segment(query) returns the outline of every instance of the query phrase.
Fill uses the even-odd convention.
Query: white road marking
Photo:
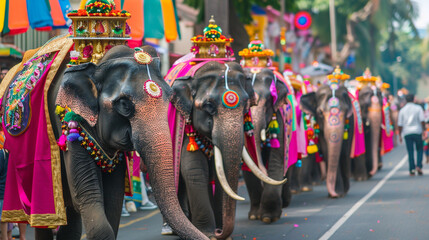
[[[348,211],[318,240],[327,240],[346,222],[362,205],[380,189],[387,181],[394,174],[407,162],[408,157],[407,155],[403,157],[403,158],[394,169],[391,170],[373,189],[366,195],[362,198]]]

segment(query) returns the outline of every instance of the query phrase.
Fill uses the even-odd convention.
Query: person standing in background
[[[402,136],[404,137],[408,153],[409,165],[410,176],[414,176],[417,169],[418,175],[423,175],[422,169],[423,149],[423,140],[426,136],[426,131],[422,131],[425,129],[425,122],[424,115],[422,107],[414,103],[414,94],[409,94],[405,96],[407,102],[403,108],[399,112],[398,121],[399,135],[399,139],[402,144]],[[417,156],[417,167],[414,159],[414,145],[416,146]]]

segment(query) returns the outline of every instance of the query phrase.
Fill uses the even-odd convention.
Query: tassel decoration
[[[251,135],[252,137],[254,133],[253,128],[254,130],[254,125],[253,125],[251,117],[249,113],[246,113],[244,116],[244,132],[250,137]]]
[[[61,135],[57,143],[60,148],[62,151],[66,151],[67,150],[67,146],[66,142],[67,140],[67,136],[65,135]]]
[[[78,121],[76,122],[82,121],[82,117],[81,116],[77,114],[72,111],[70,111],[66,113],[64,119],[62,120],[66,122],[73,121]]]
[[[272,119],[269,124],[268,127],[268,131],[270,134],[270,140],[269,144],[271,148],[280,148],[280,143],[277,137],[280,132],[279,125],[276,117],[276,113],[273,113]]]
[[[192,124],[191,120],[187,120],[186,123],[185,128],[185,132],[186,134],[189,138],[189,142],[187,146],[187,151],[192,152],[196,151],[200,148],[195,140],[196,133]]]
[[[189,136],[189,142],[187,146],[187,151],[192,152],[196,151],[200,148],[199,147],[195,140],[195,136]]]

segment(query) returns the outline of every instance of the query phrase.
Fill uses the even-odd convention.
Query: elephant
[[[380,154],[381,128],[382,122],[382,108],[383,104],[382,95],[380,89],[375,86],[365,86],[359,90],[359,102],[362,114],[362,120],[364,124],[365,141],[366,155],[365,153],[366,164],[366,168],[368,172],[369,177],[373,176],[382,165],[382,162]]]
[[[353,126],[354,121],[352,115],[352,105],[347,90],[344,86],[339,86],[336,82],[329,85],[323,85],[317,91],[306,94],[301,97],[300,104],[302,110],[307,113],[315,117],[320,129],[319,138],[320,150],[324,157],[324,159],[327,163],[326,186],[330,197],[335,198],[344,196],[348,192],[350,185],[350,157],[351,145],[353,137],[353,132],[349,126]]]
[[[154,47],[147,46],[135,50],[122,45],[111,48],[97,65],[90,62],[67,68],[66,64],[71,59],[67,56],[62,63],[48,91],[48,109],[55,137],[61,141],[62,133],[68,132],[68,137],[78,129],[84,129],[86,133],[80,132],[80,136],[88,137],[93,144],[98,144],[100,150],[104,151],[106,157],[115,156],[121,151],[137,151],[146,164],[157,203],[161,212],[178,235],[184,239],[208,239],[187,220],[180,207],[174,185],[172,163],[172,143],[169,133],[167,114],[169,103],[175,99],[172,89],[163,79],[160,73],[160,60]],[[61,168],[64,202],[68,224],[60,227],[56,239],[81,239],[83,223],[88,239],[116,239],[118,231],[124,194],[125,179],[127,166],[125,159],[118,159],[115,170],[110,173],[102,170],[93,156],[81,144],[87,139],[76,141],[68,140],[63,147],[65,151],[61,151]],[[70,111],[66,114],[74,112],[76,119],[69,121],[68,126],[58,116],[58,105]],[[37,228],[36,239],[52,239],[52,230]],[[150,58],[154,61],[141,62],[137,53],[143,54],[146,59]]]
[[[178,195],[188,199],[182,201],[182,208],[188,215],[194,225],[207,236],[211,238],[226,239],[233,233],[236,208],[236,200],[244,200],[236,194],[238,186],[239,170],[242,157],[251,164],[250,157],[244,147],[244,131],[243,122],[244,116],[255,102],[255,95],[250,80],[246,78],[242,68],[239,64],[232,62],[225,63],[214,61],[208,61],[195,65],[194,74],[173,79],[169,79],[169,73],[165,80],[170,81],[174,92],[179,99],[176,108],[175,119],[185,119],[187,123],[185,127],[186,136],[175,138],[174,144],[180,152],[180,178],[178,186]],[[176,131],[182,132],[180,124],[176,124]],[[169,72],[174,72],[175,66]]]
[[[271,178],[280,181],[284,178],[285,160],[285,147],[288,147],[284,133],[286,119],[283,119],[280,108],[288,103],[287,95],[289,93],[285,83],[275,77],[273,70],[267,69],[262,69],[258,72],[252,72],[249,68],[245,68],[245,73],[252,81],[253,88],[258,97],[258,101],[257,105],[251,107],[252,120],[254,127],[254,135],[256,146],[256,156],[258,164],[267,175]],[[243,175],[250,198],[250,209],[247,216],[251,220],[260,220],[265,223],[272,223],[281,218],[282,208],[290,204],[291,198],[290,186],[286,182],[283,186],[264,183],[247,168],[243,167]],[[266,138],[266,130],[272,118],[275,112],[280,131],[277,137],[280,144],[278,148],[267,147],[267,145],[262,145]],[[277,96],[275,102],[271,91],[275,85]]]

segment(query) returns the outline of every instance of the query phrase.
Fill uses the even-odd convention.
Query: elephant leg
[[[311,174],[312,170],[312,161],[314,161],[314,158],[311,156],[315,154],[312,154],[302,159],[302,164],[301,171],[299,175],[299,180],[301,188],[301,191],[305,192],[312,191],[312,178]]]
[[[354,176],[355,181],[364,181],[368,179],[368,172],[366,168],[366,162],[365,164],[366,159],[365,158],[365,154],[363,154],[359,156],[352,160],[353,178]]]
[[[288,172],[288,181],[290,181],[290,186],[292,194],[296,194],[300,193],[300,186],[298,177],[300,174],[300,168],[296,167],[296,165],[294,164],[290,166]]]
[[[282,203],[282,185],[272,185],[264,183],[263,191],[261,199],[261,205],[260,209],[261,215],[261,220],[265,223],[271,223],[277,221],[281,217],[283,201]],[[275,180],[282,180],[284,176],[284,148],[271,148],[268,153],[268,167],[267,171],[269,177]],[[283,141],[283,132],[279,132],[278,137],[280,142],[280,146],[284,146]],[[279,123],[279,128],[283,130],[282,122]],[[298,182],[299,170],[296,175],[296,179]]]
[[[260,212],[259,210],[261,197],[263,189],[261,181],[251,172],[247,171],[243,171],[243,176],[246,183],[246,187],[249,195],[250,201],[250,210],[248,214],[248,218],[251,220],[255,220],[260,219]]]
[[[341,149],[341,153],[339,161],[339,169],[337,177],[337,182],[341,181],[339,186],[337,185],[336,189],[337,193],[338,193],[343,196],[347,193],[350,187],[351,162],[350,157],[351,141],[350,139],[348,140],[343,141]]]
[[[87,152],[86,149],[82,148],[78,142],[68,143],[68,151],[64,153],[67,178],[74,207],[80,213],[87,236],[88,239],[115,239],[115,235],[113,229],[110,224],[105,213],[104,205],[103,192],[101,186],[101,168],[98,167],[95,162]]]
[[[102,173],[102,177],[104,200],[104,207],[106,216],[108,221],[113,229],[116,239],[120,222],[120,221],[125,189],[125,183],[126,161],[124,160],[118,164],[115,169],[112,173]]]
[[[289,206],[292,198],[292,192],[291,194],[290,184],[288,180],[284,185],[283,183],[282,192],[282,208],[285,208]]]
[[[53,240],[54,238],[53,234],[52,229],[48,228],[35,228],[35,239],[38,240]],[[80,239],[80,237],[76,239]]]
[[[309,156],[314,159],[311,162],[310,160],[311,170],[311,184],[314,185],[321,185],[323,180],[322,175],[321,166],[320,168],[320,163],[316,162],[316,156],[317,155],[313,154]]]
[[[72,207],[67,207],[66,210],[67,218],[67,222],[68,224],[64,226],[60,226],[56,239],[59,240],[78,240],[81,238],[82,232],[82,222],[80,214]]]
[[[188,152],[186,149],[189,139],[185,139],[183,146],[181,157],[180,168],[181,175],[185,183],[189,202],[189,208],[192,216],[191,221],[194,225],[196,227],[207,236],[213,236],[216,226],[215,219],[211,204],[211,200],[214,192],[209,191],[209,169],[207,157],[202,151]]]

